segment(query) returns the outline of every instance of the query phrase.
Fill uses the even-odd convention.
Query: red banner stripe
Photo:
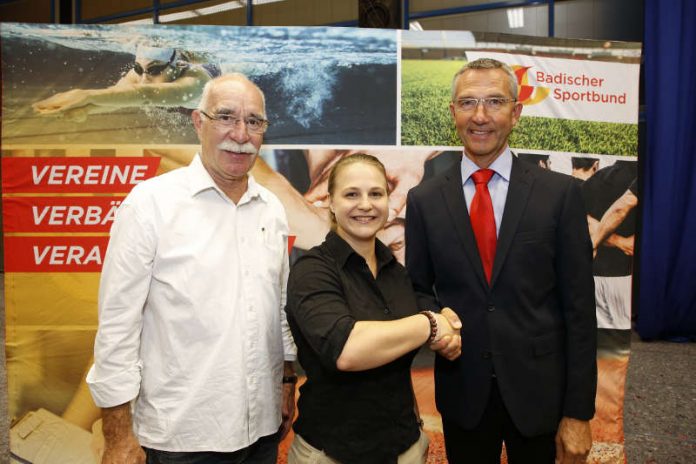
[[[87,233],[108,232],[113,222],[116,210],[125,196],[97,197],[69,197],[3,197],[3,222],[5,232],[53,232],[57,233],[72,232],[83,232]]]
[[[101,237],[19,237],[5,236],[4,240],[5,264],[5,272],[100,272],[108,243],[109,237],[105,236]]]
[[[12,158],[6,156],[2,161],[2,193],[128,193],[136,184],[154,176],[160,161],[159,157],[25,157]]]

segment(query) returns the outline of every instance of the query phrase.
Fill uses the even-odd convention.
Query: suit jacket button
[[[390,314],[390,309],[387,307],[385,307],[384,310],[384,314]]]
[[[487,308],[488,311],[491,312],[495,311],[496,309],[494,305],[490,304],[489,304]]]
[[[489,351],[483,351],[482,354],[482,358],[485,359],[490,359],[492,357],[492,353]]]

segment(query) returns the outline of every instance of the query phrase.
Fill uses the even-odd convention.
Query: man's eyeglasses
[[[268,120],[252,116],[244,118],[240,118],[234,115],[225,113],[220,113],[212,115],[209,114],[204,111],[200,110],[200,113],[207,117],[209,119],[216,125],[220,127],[227,128],[236,127],[243,121],[249,133],[262,134],[266,131],[270,123]]]
[[[482,104],[485,110],[492,113],[499,111],[508,103],[517,101],[517,99],[496,97],[490,97],[488,98],[465,98],[457,100],[454,104],[455,110],[462,112],[471,112],[475,111],[479,104]]]

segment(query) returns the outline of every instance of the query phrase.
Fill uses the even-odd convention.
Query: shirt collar
[[[256,182],[254,177],[250,174],[248,174],[248,181],[247,190],[240,201],[241,204],[246,199],[250,200],[257,197],[267,203],[269,200],[269,192]]]
[[[189,166],[189,175],[191,196],[194,196],[203,191],[210,189],[214,189],[225,198],[228,198],[217,185],[203,165],[200,155],[196,153]],[[258,197],[265,202],[269,202],[268,191],[266,190],[257,183],[251,174],[249,173],[247,189],[240,200],[239,205]]]
[[[488,168],[491,169],[506,181],[509,182],[512,167],[512,153],[509,146],[506,146],[502,154],[497,158],[494,161]],[[477,165],[464,154],[463,153],[461,164],[462,183],[465,184],[473,173],[481,168]]]
[[[344,267],[350,256],[354,255],[359,256],[357,252],[342,238],[333,230],[327,234],[325,241],[326,245],[335,257],[340,267]],[[377,260],[377,268],[380,269],[395,259],[391,250],[378,239],[376,239],[376,247],[375,251]]]

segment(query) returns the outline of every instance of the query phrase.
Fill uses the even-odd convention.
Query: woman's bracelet
[[[430,326],[430,333],[429,337],[427,341],[428,344],[432,344],[437,339],[438,331],[438,326],[436,318],[432,311],[425,310],[420,312],[420,313],[428,318]]]

